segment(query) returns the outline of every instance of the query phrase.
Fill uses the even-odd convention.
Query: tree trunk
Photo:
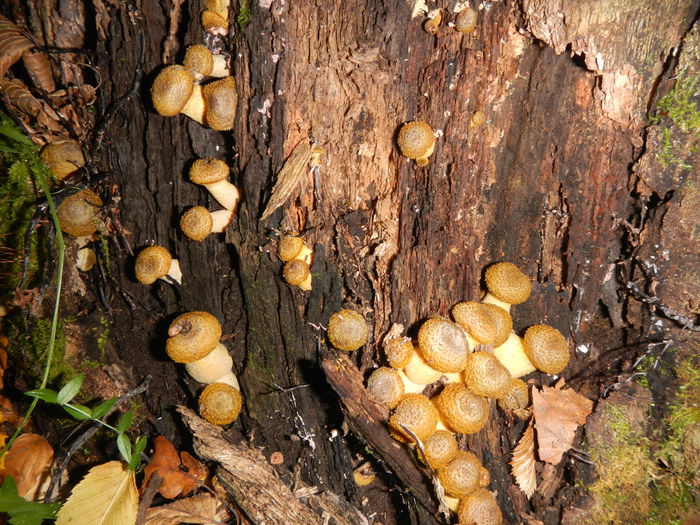
[[[15,3],[14,14],[51,47],[83,47],[97,52],[93,62],[101,80],[96,121],[138,81],[137,93],[119,106],[105,129],[98,171],[107,177],[98,185],[109,200],[114,231],[121,224],[127,234],[109,236],[109,260],[115,284],[100,307],[95,274],[79,276],[91,295],[79,298],[77,285],[69,287],[64,315],[78,315],[80,347],[89,345],[104,307],[111,326],[106,360],[120,364],[130,383],[154,375],[146,401],[149,423],[161,433],[175,435],[174,405],[194,406],[200,386],[165,356],[164,343],[169,322],[183,311],[205,310],[222,321],[225,345],[233,356],[245,400],[243,414],[227,433],[232,440],[244,438],[268,455],[279,450],[286,460],[278,470],[289,484],[298,480],[338,494],[382,523],[439,523],[430,478],[421,471],[382,477],[380,490],[358,489],[351,472],[363,456],[377,455],[396,470],[401,466],[362,446],[376,444],[363,425],[351,422],[351,434],[344,433],[343,410],[350,411],[326,380],[323,362],[335,358],[323,331],[331,313],[344,306],[360,311],[370,324],[370,342],[350,356],[363,374],[383,360],[380,342],[393,323],[401,323],[413,337],[420,323],[431,315],[447,316],[455,302],[480,298],[483,269],[494,260],[516,262],[534,282],[531,300],[513,310],[516,333],[543,321],[561,330],[574,350],[564,377],[588,397],[635,355],[635,345],[645,342],[647,320],[638,306],[627,301],[625,283],[638,278],[641,292],[652,293],[636,259],[666,250],[681,251],[697,266],[697,255],[685,249],[698,232],[687,226],[688,174],[637,162],[649,147],[648,114],[658,98],[671,90],[679,59],[698,50],[684,44],[698,16],[699,0],[656,2],[547,0],[481,2],[477,28],[471,35],[454,32],[452,4],[442,4],[443,22],[435,36],[423,31],[424,12],[412,18],[412,2],[241,1],[233,9],[225,49],[231,53],[240,100],[235,130],[217,133],[182,116],[167,118],[154,113],[148,91],[161,65],[180,61],[186,45],[207,42],[199,22],[200,2],[143,2],[132,8],[116,2],[64,0],[51,13],[43,2]],[[569,462],[557,467],[551,492],[528,500],[513,482],[507,461],[525,426],[504,416],[493,406],[488,427],[462,441],[488,468],[506,523],[520,523],[526,514],[556,524],[565,505],[563,476]],[[217,157],[233,166],[232,179],[244,196],[230,230],[199,243],[187,240],[177,227],[180,214],[193,205],[218,206],[204,189],[189,182],[187,172],[194,158]],[[317,174],[305,170],[301,184],[288,201],[265,220],[260,220],[278,173],[296,146],[311,138],[325,149]],[[275,249],[281,232],[300,233],[315,250],[312,292],[303,292],[284,283]],[[183,286],[138,284],[133,276],[134,253],[148,244],[163,244],[182,263]],[[400,124],[414,119],[427,121],[438,133],[435,151],[424,169],[401,155],[394,141]],[[689,264],[666,260],[662,266],[674,295],[670,307],[693,322],[700,283],[696,271],[681,289],[671,284]],[[487,114],[483,126],[470,124],[475,111]],[[60,27],[77,31],[64,43]],[[247,5],[251,20],[235,22]],[[541,373],[534,382],[548,385],[552,378]],[[686,163],[699,165],[695,147]],[[395,488],[409,484],[414,498]],[[663,233],[684,226],[684,234]],[[65,70],[65,55],[55,55]]]

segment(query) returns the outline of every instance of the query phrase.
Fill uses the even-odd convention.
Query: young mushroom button
[[[168,330],[169,337],[166,343],[166,352],[171,359],[178,363],[190,363],[203,358],[212,352],[219,343],[222,332],[221,325],[215,317],[207,312],[195,311],[180,315],[172,322]]]
[[[494,496],[490,491],[480,488],[462,499],[458,508],[458,518],[460,523],[472,523],[480,525],[502,525],[502,515]]]
[[[485,273],[485,279],[488,292],[482,301],[486,303],[494,304],[510,312],[510,306],[522,303],[527,300],[530,295],[531,289],[531,283],[529,279],[518,267],[511,263],[505,262],[500,262],[494,264],[487,269]]]
[[[222,206],[228,210],[235,211],[240,195],[238,189],[227,180],[229,173],[229,168],[227,164],[221,160],[209,158],[195,160],[188,174],[192,183],[203,185]]]
[[[457,324],[443,318],[433,317],[424,322],[418,332],[418,344],[422,355],[428,365],[441,372],[460,372],[465,368],[469,351],[469,347],[465,333]]]
[[[86,189],[64,199],[58,207],[57,214],[62,231],[70,235],[77,237],[83,237],[88,236],[95,232],[97,228],[97,214],[103,203],[101,199],[91,190]]]
[[[69,176],[84,165],[85,161],[80,144],[73,140],[67,139],[51,142],[45,147],[41,154],[41,159],[58,179],[62,180]]]
[[[462,498],[478,489],[480,482],[482,465],[476,456],[470,452],[459,450],[454,458],[443,467],[437,470],[437,474],[439,479],[443,485],[446,494],[451,497]]]
[[[437,408],[446,426],[457,433],[469,434],[479,432],[489,418],[489,403],[484,397],[473,394],[461,383],[447,384],[435,401]]]
[[[365,344],[368,338],[368,327],[363,317],[357,312],[347,309],[343,309],[333,314],[332,314],[328,322],[327,332],[330,343],[337,349],[347,351],[353,351],[358,349]]]
[[[312,278],[308,264],[302,260],[293,259],[287,262],[286,262],[283,268],[283,276],[287,283],[294,286],[298,286],[302,291],[310,291],[312,288]]]
[[[427,166],[429,162],[428,157],[434,152],[435,140],[434,133],[430,125],[423,121],[414,121],[403,125],[399,132],[397,142],[402,154],[411,159],[416,159],[417,166]]]
[[[234,214],[231,210],[218,210],[214,212],[209,212],[204,206],[195,206],[184,213],[180,219],[180,227],[184,235],[195,241],[202,241],[211,233],[221,233],[229,226]]]
[[[238,102],[235,80],[230,76],[211,83],[204,86],[202,93],[205,101],[206,111],[206,123],[212,130],[224,131],[232,129],[234,125]]]
[[[226,425],[233,422],[238,416],[242,407],[242,398],[240,392],[229,385],[222,383],[213,383],[206,386],[200,395],[199,400],[199,411],[201,416],[210,423],[217,425]]]
[[[199,123],[203,123],[204,105],[200,87],[194,83],[194,75],[182,66],[168,66],[162,70],[156,78],[151,88],[151,95],[154,108],[160,114],[168,117],[175,116],[181,113],[186,115]]]
[[[158,278],[170,283],[170,278],[181,285],[182,275],[178,260],[172,258],[168,250],[161,246],[156,245],[145,248],[138,254],[135,264],[135,275],[138,281],[144,284],[153,284]]]
[[[565,338],[559,331],[552,327],[547,325],[542,324],[529,327],[526,331],[524,337],[524,342],[525,350],[529,359],[536,368],[548,374],[557,374],[563,371],[566,367],[569,361],[569,352],[568,345]]]

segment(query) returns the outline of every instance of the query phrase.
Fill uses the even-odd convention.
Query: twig
[[[639,288],[634,282],[629,281],[624,284],[638,300],[653,306],[659,310],[669,319],[681,325],[683,329],[700,332],[700,325],[696,324],[693,320],[677,312],[671,308],[663,304],[659,298],[650,296],[643,292]]]

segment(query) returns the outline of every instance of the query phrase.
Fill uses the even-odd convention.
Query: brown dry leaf
[[[23,35],[19,28],[11,21],[0,14],[0,78],[2,78],[10,67],[21,58],[24,52],[34,47],[33,43]]]
[[[170,499],[192,492],[206,476],[206,470],[204,466],[188,454],[183,453],[183,463],[178,455],[177,451],[170,441],[163,436],[156,436],[155,441],[155,451],[150,462],[144,469],[145,474],[142,487],[146,487],[152,475],[156,472],[163,481],[158,491],[163,497]],[[181,470],[181,464],[194,471],[190,473]]]
[[[48,93],[54,92],[56,88],[49,60],[43,52],[36,50],[32,51],[28,50],[23,54],[22,59],[25,67],[35,85],[41,88]]]
[[[222,512],[217,512],[219,503],[217,499],[207,494],[202,494],[179,500],[167,505],[149,508],[147,512],[145,525],[177,525],[181,523],[204,524],[220,524],[224,523],[228,516],[224,508]]]
[[[12,476],[17,487],[18,495],[30,501],[36,501],[39,487],[49,476],[49,470],[54,454],[52,446],[40,434],[26,433],[19,436],[5,456],[5,463],[0,475],[3,479],[8,476]]]
[[[88,473],[73,489],[71,495],[59,511],[54,525],[135,525],[138,509],[138,493],[135,482],[134,472],[126,469],[120,461],[113,461],[92,468]]]
[[[36,117],[42,109],[40,101],[35,98],[27,88],[25,84],[19,80],[15,79],[0,81],[0,87],[12,104],[14,106],[23,113],[31,117]]]
[[[528,498],[534,494],[537,484],[535,466],[536,462],[535,457],[534,433],[533,426],[531,421],[513,452],[510,464],[512,473],[520,489],[526,494]]]
[[[571,448],[576,430],[579,426],[584,424],[593,407],[593,402],[570,389],[562,390],[565,381],[561,379],[554,387],[543,387],[541,391],[536,388],[532,388],[533,411],[537,433],[538,455],[541,460],[553,464],[558,464],[565,452]]]

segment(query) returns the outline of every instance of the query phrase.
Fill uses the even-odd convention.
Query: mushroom
[[[477,11],[469,7],[464,7],[457,15],[455,19],[455,30],[462,33],[468,34],[472,32],[475,28],[477,24],[477,17],[478,19]]]
[[[446,427],[454,432],[466,434],[476,433],[484,426],[489,416],[489,403],[484,397],[473,394],[463,383],[453,383],[445,386],[443,390],[434,401]]]
[[[529,279],[518,267],[511,263],[507,262],[500,262],[492,265],[485,271],[485,280],[488,291],[482,302],[499,306],[507,311],[510,311],[510,305],[519,304],[528,299],[531,291],[531,283]]]
[[[284,263],[294,259],[300,260],[305,262],[309,265],[311,265],[313,254],[313,252],[301,237],[293,235],[284,235],[279,241],[277,247],[277,255]]]
[[[530,403],[528,385],[522,380],[517,378],[513,378],[506,395],[499,399],[498,400],[498,404],[501,409],[505,411],[513,411],[516,415],[522,419],[526,418],[527,411],[525,410]]]
[[[284,264],[283,270],[283,276],[287,283],[294,286],[298,286],[302,291],[310,291],[312,288],[312,278],[308,264],[302,260],[293,259]]]
[[[390,366],[397,369],[402,369],[408,365],[415,351],[413,344],[410,337],[396,336],[385,338],[383,347],[385,355]]]
[[[236,377],[232,372],[233,360],[225,346],[219,342],[209,354],[195,361],[191,362],[185,363],[185,367],[190,376],[198,382],[207,384],[217,382],[227,383],[239,390],[239,385]]]
[[[493,349],[493,354],[509,371],[513,378],[521,377],[535,370],[536,368],[529,359],[525,351],[523,340],[512,331],[505,342]]]
[[[570,356],[567,342],[563,335],[556,329],[548,325],[540,324],[528,328],[524,335],[524,347],[529,359],[536,368],[548,374],[557,374],[564,370],[568,364]]]
[[[61,181],[85,165],[85,161],[81,147],[78,142],[70,139],[64,139],[49,143],[43,150],[41,154],[41,159],[49,168],[54,175]]]
[[[380,367],[373,371],[367,382],[367,390],[372,396],[389,409],[395,408],[404,394],[404,384],[397,370],[386,367]]]
[[[421,394],[417,394],[411,393],[404,396],[398,404],[389,419],[388,425],[393,437],[398,440],[404,442],[413,442],[414,438],[405,431],[404,427],[414,434],[422,443],[424,441],[436,431],[439,417],[437,410],[431,401],[426,397]]]
[[[416,164],[421,167],[429,165],[428,157],[434,152],[435,140],[434,133],[431,127],[425,121],[415,121],[404,124],[399,131],[397,142],[402,154],[411,159],[416,159]]]
[[[135,273],[137,280],[143,284],[153,284],[158,278],[170,283],[171,279],[181,285],[182,273],[177,259],[173,259],[167,249],[161,246],[156,245],[144,248],[137,256],[135,264]]]
[[[502,525],[502,515],[494,496],[490,491],[481,488],[468,495],[460,502],[457,513],[459,522],[466,524],[491,525]]]
[[[242,407],[242,397],[239,391],[235,388],[227,384],[215,382],[206,386],[200,395],[199,400],[199,411],[201,416],[210,423],[217,425],[226,425],[234,421],[238,416]]]
[[[213,35],[225,36],[228,31],[228,19],[218,12],[212,9],[207,9],[202,12],[201,17],[201,23],[205,31],[210,34]]]
[[[461,302],[453,307],[452,314],[456,322],[466,331],[469,344],[473,348],[481,344],[489,344],[498,346],[505,342],[512,330],[512,319],[509,312],[495,305],[476,302]]]
[[[443,318],[433,317],[424,322],[418,332],[418,345],[421,354],[429,366],[441,372],[461,372],[465,367],[469,353],[469,347],[465,333],[457,324]]]
[[[438,31],[440,24],[442,20],[442,9],[435,9],[427,14],[427,19],[423,25],[424,30],[428,33],[432,35],[436,35]]]
[[[458,445],[455,437],[453,433],[446,430],[437,430],[423,442],[423,449],[418,454],[420,459],[429,465],[432,469],[436,470],[444,466],[455,457],[458,451]]]
[[[188,47],[183,60],[183,66],[191,72],[197,80],[205,76],[220,77],[225,77],[229,75],[228,58],[222,54],[213,54],[206,46],[199,44],[195,44]]]
[[[482,465],[476,456],[470,452],[459,450],[453,459],[448,462],[445,466],[437,470],[437,475],[444,488],[447,495],[456,498],[462,498],[478,489],[481,477],[481,471]]]
[[[57,212],[60,226],[62,231],[70,235],[77,237],[86,237],[92,235],[96,230],[98,226],[98,220],[97,215],[99,210],[103,203],[99,196],[88,189],[84,189],[64,199],[58,207]]]
[[[157,76],[151,88],[151,95],[154,108],[159,114],[169,117],[182,113],[203,125],[204,119],[204,102],[200,85],[195,85],[193,74],[182,66],[172,65],[164,68]]]
[[[195,241],[202,241],[211,233],[222,233],[230,224],[234,214],[233,210],[218,210],[210,213],[204,206],[195,206],[184,213],[180,219],[180,227],[185,236]]]
[[[228,16],[230,4],[230,0],[205,0],[204,3],[207,9],[212,10],[219,14],[222,18],[228,19]]]
[[[178,363],[192,363],[205,357],[211,353],[219,343],[222,331],[219,321],[211,313],[200,311],[194,311],[182,314],[173,320],[169,327],[168,332],[169,337],[166,343],[166,352],[171,359]]]
[[[96,255],[93,249],[86,247],[80,247],[77,251],[76,258],[76,266],[80,271],[87,272],[91,270],[94,266],[97,261]]]
[[[511,376],[508,370],[493,354],[483,351],[477,351],[469,355],[468,362],[464,372],[464,381],[469,390],[475,394],[491,398],[497,399],[507,394],[511,381]]]
[[[202,93],[204,98],[206,109],[205,116],[207,125],[213,130],[224,131],[232,129],[234,125],[237,110],[238,98],[235,81],[233,77],[229,76],[208,84],[203,87]]]
[[[358,349],[367,342],[369,330],[365,319],[358,313],[352,310],[346,309],[343,309],[331,315],[328,324],[327,332],[330,343],[337,349],[347,351],[353,351]]]
[[[223,161],[211,158],[204,158],[195,161],[189,171],[189,177],[192,183],[203,185],[220,204],[228,210],[235,211],[240,195],[237,187],[228,181],[229,169],[228,165]]]

